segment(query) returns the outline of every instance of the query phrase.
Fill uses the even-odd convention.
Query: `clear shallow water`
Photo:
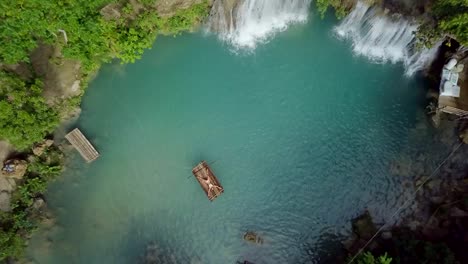
[[[102,155],[100,159],[88,165],[75,153],[70,157],[68,169],[60,180],[52,185],[46,199],[57,217],[58,225],[51,229],[39,231],[28,250],[28,255],[39,263],[137,263],[149,242],[156,242],[167,263],[230,263],[246,259],[256,263],[316,263],[330,238],[346,235],[350,228],[350,220],[368,207],[378,221],[390,216],[401,201],[399,179],[390,174],[390,165],[402,153],[423,151],[432,134],[429,130],[417,137],[411,136],[423,105],[424,93],[421,82],[403,77],[403,68],[398,65],[377,65],[353,56],[348,44],[338,40],[332,34],[332,22],[312,18],[310,24],[294,26],[278,35],[269,43],[258,47],[254,54],[234,54],[214,36],[199,34],[185,34],[176,38],[160,37],[153,49],[145,53],[143,59],[132,65],[106,65],[91,85],[83,101],[83,112],[77,124],[93,142]],[[191,168],[201,160],[208,160],[226,191],[211,204],[191,174]],[[248,244],[241,238],[247,229],[258,232],[266,241],[260,246]]]

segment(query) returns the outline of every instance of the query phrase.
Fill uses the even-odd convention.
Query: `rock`
[[[5,212],[7,212],[11,210],[10,203],[11,198],[11,194],[7,192],[0,192],[0,211]]]
[[[390,239],[392,238],[392,234],[391,231],[384,231],[383,233],[382,231],[381,237],[386,240]]]
[[[35,147],[33,147],[32,151],[34,155],[39,156],[40,156],[44,153],[45,149],[45,146],[43,145],[38,145]]]
[[[459,135],[460,139],[464,142],[462,143],[468,144],[468,129],[465,129],[459,133]]]
[[[31,54],[31,64],[37,76],[42,78],[44,82],[43,93],[42,93],[45,98],[47,103],[52,106],[60,102],[61,100],[73,97],[78,95],[82,92],[76,86],[81,77],[81,64],[78,60],[66,59],[62,56],[60,47],[40,43],[36,49]]]
[[[455,217],[466,217],[468,216],[468,212],[465,211],[457,207],[452,207],[450,210],[450,216]]]
[[[0,162],[3,162],[13,151],[13,147],[6,141],[1,141],[0,139]]]
[[[244,234],[244,240],[245,240],[249,242],[259,244],[263,244],[263,239],[256,234],[255,232],[249,231]]]
[[[430,198],[430,201],[434,204],[438,204],[436,205],[443,203],[444,199],[443,197],[439,196],[434,196]]]
[[[357,235],[353,233],[352,233],[351,237],[346,240],[343,242],[342,243],[343,247],[349,252],[353,252],[352,250],[355,243],[358,239]]]
[[[44,141],[44,144],[47,146],[45,147],[49,147],[52,146],[54,144],[54,140],[48,139]]]
[[[118,20],[121,16],[120,9],[121,11],[121,6],[117,3],[112,3],[107,5],[100,10],[100,14],[103,16],[104,20],[110,21],[111,20]]]
[[[357,218],[353,220],[352,225],[352,229],[354,233],[358,236],[363,239],[369,239],[375,234],[377,230],[368,211],[366,211],[366,212]]]
[[[41,156],[47,148],[48,148],[53,145],[54,141],[49,139],[38,144],[37,143],[35,147],[33,147],[32,152],[37,156]]]
[[[174,15],[179,10],[188,8],[195,4],[198,4],[203,2],[203,0],[158,0],[160,1],[155,1],[155,7],[157,12],[160,17],[170,17]],[[236,0],[225,0],[225,2],[239,2]],[[209,4],[211,5],[213,1],[214,0],[208,0]]]
[[[419,226],[420,228],[421,224],[419,221],[413,220],[415,221],[411,221],[408,226],[412,231],[416,231]]]
[[[27,170],[27,162],[23,160],[19,160],[15,159],[16,160],[8,160],[3,167],[1,172],[1,176],[8,177],[6,178],[22,179],[25,174]]]
[[[0,192],[9,192],[9,193],[16,189],[16,183],[14,179],[5,177],[0,177]]]
[[[220,32],[224,31],[227,27],[232,30],[231,26],[235,28],[237,23],[236,18],[236,10],[239,8],[241,1],[233,0],[215,0],[211,9],[209,21],[210,30],[214,32]]]
[[[45,202],[42,198],[38,198],[34,200],[32,207],[35,210],[40,210],[45,206]]]

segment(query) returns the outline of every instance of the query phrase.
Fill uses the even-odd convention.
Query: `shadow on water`
[[[145,230],[146,222],[156,221],[155,219],[151,220],[146,217],[134,218],[129,221],[129,226],[125,236],[123,238],[121,244],[116,247],[120,249],[118,253],[120,257],[119,263],[153,264],[169,264],[182,263],[180,262],[191,264],[202,264],[201,260],[195,255],[188,252],[184,252],[184,248],[176,248],[173,244],[159,236],[158,235],[159,232],[155,230]],[[145,221],[139,220],[141,219],[145,219]]]
[[[312,264],[328,264],[341,263],[345,252],[342,245],[342,241],[346,238],[344,236],[328,231],[324,231],[320,236],[317,242],[304,242],[301,246],[306,255],[306,259],[302,259],[297,263]]]

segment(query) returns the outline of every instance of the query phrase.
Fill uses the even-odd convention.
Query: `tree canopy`
[[[54,129],[58,122],[58,114],[46,104],[41,94],[42,82],[37,80],[30,84],[22,80],[15,76],[9,75],[4,72],[0,72],[0,138],[5,138],[18,148],[22,149],[26,148],[35,142],[42,140],[46,134],[50,133]]]

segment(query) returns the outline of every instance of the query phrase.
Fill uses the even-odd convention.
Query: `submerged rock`
[[[360,238],[365,240],[369,239],[376,233],[377,229],[374,223],[373,222],[369,212],[367,210],[365,213],[353,220],[352,227],[353,232]]]
[[[249,231],[245,233],[243,238],[247,241],[253,243],[259,244],[263,244],[263,239],[254,232],[250,231]]]
[[[392,234],[391,231],[384,231],[386,232],[382,232],[381,237],[386,240],[388,240],[392,238]]]

